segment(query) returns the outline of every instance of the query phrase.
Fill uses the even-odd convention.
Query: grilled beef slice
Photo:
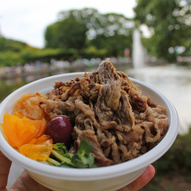
[[[56,81],[53,91],[47,93],[47,101],[41,104],[41,106],[51,119],[57,116],[64,116],[70,119],[74,127],[73,134],[73,143],[69,152],[74,153],[77,151],[82,140],[85,139],[95,147],[92,152],[98,166],[107,166],[130,160],[143,154],[155,146],[159,142],[166,132],[168,128],[168,120],[165,107],[155,104],[150,98],[143,95],[139,87],[132,82],[125,73],[117,71],[109,60],[104,60],[98,67],[97,71],[89,73],[85,73],[81,78],[77,78],[66,82]]]

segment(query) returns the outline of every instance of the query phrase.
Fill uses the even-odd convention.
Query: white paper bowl
[[[132,81],[140,86],[142,90],[144,95],[150,95],[152,100],[153,100],[157,103],[166,107],[169,120],[169,128],[167,133],[160,143],[150,151],[137,158],[117,165],[113,165],[108,167],[103,167],[91,169],[82,169],[64,168],[49,166],[30,159],[24,156],[11,147],[5,139],[1,131],[0,133],[0,147],[2,152],[12,161],[17,165],[27,170],[30,175],[38,182],[43,185],[53,190],[58,191],[114,191],[128,184],[137,178],[145,169],[148,165],[154,162],[167,152],[175,140],[178,132],[178,118],[177,113],[174,107],[170,101],[163,95],[152,87],[149,86],[144,83],[134,79],[131,79]],[[67,81],[76,77],[80,77],[83,73],[70,73],[68,74],[63,74],[49,77],[39,80],[33,82],[22,87],[15,91],[6,98],[0,105],[0,123],[4,122],[3,121],[3,117],[5,112],[11,112],[14,104],[16,100],[24,93],[31,93],[40,92],[44,94],[47,92],[52,90],[56,79],[57,80]]]

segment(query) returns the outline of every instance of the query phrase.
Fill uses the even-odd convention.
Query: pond
[[[179,115],[180,125],[179,133],[187,133],[188,129],[191,124],[190,110],[191,106],[191,66],[184,66],[172,64],[167,65],[153,66],[146,66],[139,68],[133,68],[128,65],[116,65],[117,70],[122,71],[126,73],[131,77],[135,78],[144,82],[151,85],[161,92],[173,103],[176,108]],[[13,79],[5,80],[0,80],[0,101],[1,101],[14,90],[30,82],[47,76],[54,75],[62,73],[74,72],[79,71],[93,71],[97,68],[88,67],[82,68],[84,69],[77,68],[74,70],[60,70],[52,72],[35,75],[30,75],[23,77],[17,77]]]

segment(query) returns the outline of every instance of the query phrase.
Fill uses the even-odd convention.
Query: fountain
[[[144,67],[144,52],[143,47],[141,42],[141,38],[140,31],[137,29],[135,29],[133,35],[133,67],[135,68],[139,68]]]

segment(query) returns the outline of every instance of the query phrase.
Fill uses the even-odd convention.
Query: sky
[[[90,0],[57,0],[0,0],[0,32],[4,37],[22,41],[27,43],[32,46],[42,48],[44,45],[44,33],[47,26],[57,21],[57,16],[60,11],[65,11],[73,9],[94,8],[98,10],[101,14],[108,13],[118,13],[122,14],[127,17],[132,18],[134,15],[133,9],[136,5],[136,0],[118,0],[114,1],[110,0],[94,0],[96,1]]]

